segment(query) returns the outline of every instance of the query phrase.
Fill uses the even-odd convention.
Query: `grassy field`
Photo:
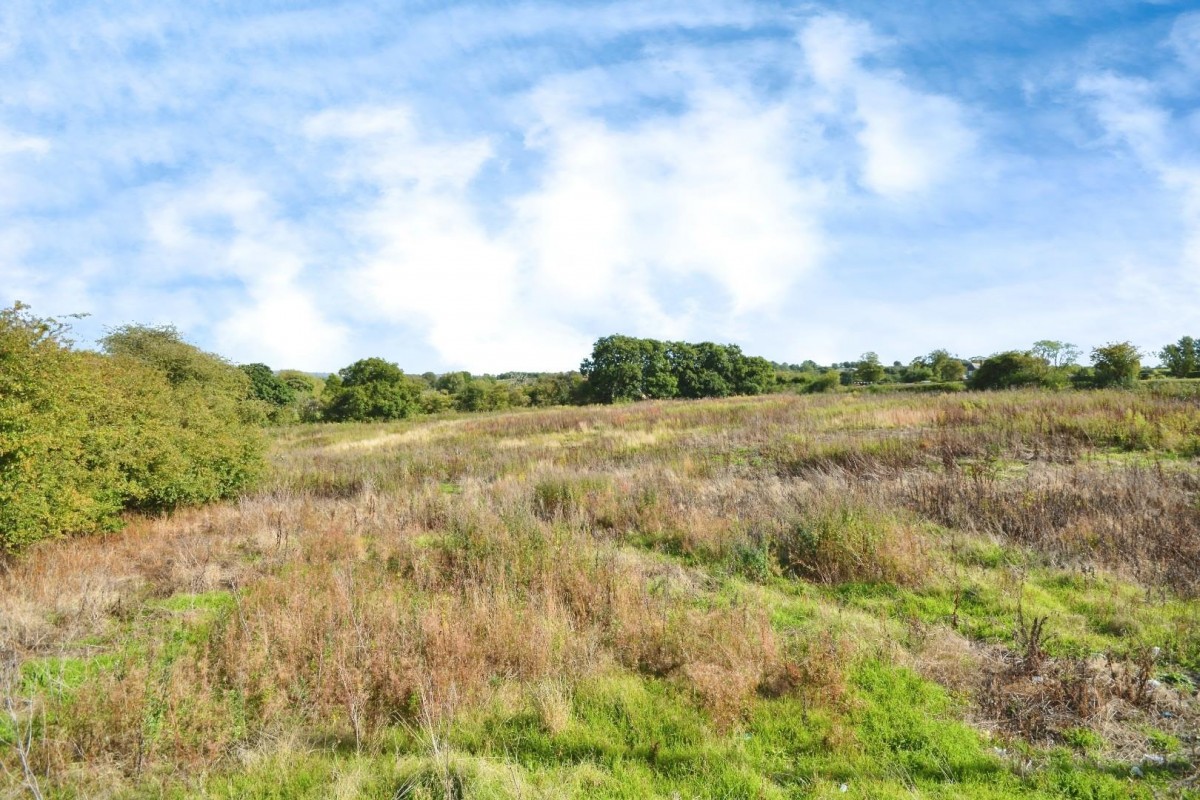
[[[776,396],[442,417],[407,424],[300,426],[277,434],[269,485],[239,502],[130,523],[121,535],[47,543],[0,567],[0,655],[4,660],[0,755],[4,797],[421,798],[1128,798],[1200,797],[1200,413],[1195,400],[1151,393]]]

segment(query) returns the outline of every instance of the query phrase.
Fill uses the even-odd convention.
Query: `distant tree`
[[[1140,371],[1140,352],[1131,342],[1117,342],[1093,349],[1091,354],[1093,363],[1095,383],[1099,386],[1131,386],[1136,380]]]
[[[584,400],[585,381],[580,373],[576,372],[541,375],[525,388],[532,406],[545,406],[577,404]]]
[[[756,395],[765,393],[774,387],[776,380],[775,371],[769,361],[761,357],[753,357],[742,355],[740,348],[736,348],[736,356],[733,360],[733,375],[734,393],[738,395]]]
[[[863,354],[854,366],[854,380],[863,383],[878,383],[884,378],[884,370],[876,353],[868,352]]]
[[[295,388],[279,377],[275,373],[269,366],[261,363],[253,363],[239,366],[241,370],[250,378],[250,388],[253,396],[275,407],[281,407],[293,404],[297,400]]]
[[[901,370],[900,377],[901,381],[905,383],[919,383],[925,381],[932,381],[935,377],[934,370],[927,366],[923,358],[917,358],[912,361],[909,366],[905,367]]]
[[[1191,336],[1184,336],[1176,343],[1166,345],[1160,352],[1160,358],[1171,376],[1179,378],[1186,378],[1195,373],[1200,365],[1200,353],[1196,342]]]
[[[435,389],[426,389],[420,393],[418,400],[422,413],[429,414],[435,414],[445,412],[451,410],[454,406],[452,397],[446,393]]]
[[[320,398],[325,383],[323,379],[314,375],[296,370],[289,369],[280,371],[276,374],[285,383],[299,396],[307,396],[313,398]]]
[[[1056,368],[1068,366],[1076,363],[1082,352],[1077,346],[1071,343],[1053,340],[1040,340],[1035,342],[1031,350],[1034,355],[1044,359],[1048,365]]]
[[[1029,352],[1008,351],[985,358],[972,376],[970,383],[971,387],[977,389],[990,390],[1042,385],[1046,382],[1050,367],[1045,360]]]
[[[390,420],[412,416],[420,411],[421,384],[407,377],[397,365],[380,358],[366,358],[339,370],[336,382],[332,377],[326,382],[325,397],[325,417],[334,421]]]
[[[931,352],[924,360],[925,365],[930,369],[938,380],[949,382],[963,380],[966,373],[966,366],[962,359],[952,356],[946,349],[939,349]]]
[[[433,384],[434,387],[439,390],[451,395],[457,395],[471,382],[472,378],[470,372],[461,371],[447,373],[437,377]]]
[[[587,380],[594,398],[600,402],[607,403],[643,399],[646,395],[643,379],[643,359],[639,340],[632,337],[620,335],[609,335],[596,341],[591,356],[582,363],[580,370]]]
[[[839,385],[841,374],[837,369],[830,369],[815,377],[804,390],[809,393],[822,393],[835,391]]]
[[[599,402],[680,397],[693,398],[751,394],[758,394],[769,390],[776,382],[776,365],[760,357],[746,356],[736,344],[669,342],[615,335],[596,340],[591,357],[580,366],[592,399]]]

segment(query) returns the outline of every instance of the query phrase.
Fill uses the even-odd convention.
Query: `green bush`
[[[395,420],[409,417],[421,412],[420,396],[425,385],[419,380],[408,377],[397,365],[380,358],[373,357],[360,360],[344,368],[326,381],[323,397],[325,419],[333,421]]]
[[[116,529],[125,509],[162,510],[229,497],[252,485],[263,469],[264,442],[254,423],[261,419],[261,405],[249,396],[249,379],[235,367],[182,341],[173,329],[121,328],[104,340],[108,354],[74,351],[61,324],[33,316],[20,304],[0,312],[0,550],[10,552],[49,536]]]

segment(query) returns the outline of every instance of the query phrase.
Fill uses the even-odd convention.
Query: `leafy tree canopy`
[[[1049,366],[1046,361],[1030,352],[1014,351],[1006,351],[992,356],[984,360],[972,376],[970,386],[976,389],[1003,389],[1026,386],[1045,385],[1049,371]]]
[[[1196,340],[1189,336],[1184,336],[1175,343],[1166,345],[1160,352],[1161,361],[1171,376],[1179,378],[1188,378],[1200,368],[1200,353]]]
[[[1137,347],[1127,341],[1108,344],[1091,350],[1096,385],[1103,387],[1110,386],[1131,386],[1136,380],[1140,371],[1140,362],[1141,354]]]
[[[408,378],[396,364],[374,357],[357,361],[343,369],[326,381],[324,396],[324,410],[326,419],[337,421],[389,420],[409,417],[421,411],[420,397],[425,385],[419,381]]]

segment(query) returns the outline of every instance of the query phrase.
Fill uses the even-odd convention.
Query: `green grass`
[[[1015,646],[1016,618],[1046,617],[1050,657],[1131,659],[1158,647],[1155,677],[1187,696],[1200,673],[1200,604],[1183,589],[1139,579],[1122,561],[1083,565],[1045,544],[956,520],[953,529],[907,501],[911,485],[953,476],[964,494],[976,486],[1021,487],[1048,473],[1097,486],[1136,473],[1149,486],[1195,499],[1194,408],[1150,393],[925,395],[913,391],[458,415],[381,425],[301,426],[276,432],[271,490],[202,520],[161,521],[154,535],[177,536],[182,544],[130,569],[142,582],[135,600],[89,624],[63,603],[44,612],[62,642],[22,663],[18,686],[42,704],[42,723],[59,749],[46,797],[377,798],[1057,798],[1198,797],[1181,782],[1196,755],[1187,730],[1152,712],[1113,720],[1125,742],[1166,759],[1161,767],[1134,764],[1102,724],[1080,718],[1048,740],[1023,741],[980,724],[976,697],[922,663],[924,643],[938,638],[992,653]],[[378,630],[431,631],[425,645],[476,660],[441,715],[422,715],[423,695],[416,691],[356,745],[345,700],[318,697],[322,677],[337,673],[336,648],[357,625],[365,645],[350,651],[351,678]],[[774,691],[766,684],[726,709],[686,669],[752,663],[759,639],[732,635],[759,619],[782,664],[809,680]],[[484,636],[465,614],[508,613],[509,630],[541,631],[558,672],[548,675],[496,645],[475,651],[458,640]],[[682,665],[621,653],[623,629],[592,609],[623,592],[647,616],[630,648],[716,642]],[[304,617],[303,633],[261,661],[220,649],[231,640],[251,648],[260,639],[230,637],[256,615],[270,635],[287,636],[290,617]],[[573,603],[566,623],[522,628],[521,621]],[[0,758],[10,767],[15,728],[0,714]],[[188,564],[218,564],[238,579],[216,584]],[[1072,534],[1091,536],[1092,517],[1083,517]],[[325,587],[319,604],[295,587]],[[390,687],[364,683],[367,703]],[[429,660],[452,677],[458,663]],[[425,658],[418,649],[383,658]],[[195,586],[239,586],[194,593]],[[450,607],[465,619],[435,615]]]

